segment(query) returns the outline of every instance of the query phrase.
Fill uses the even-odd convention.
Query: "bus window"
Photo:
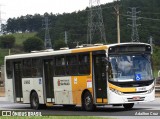
[[[79,55],[79,74],[90,74],[90,62],[89,64],[90,60],[89,53],[87,54],[83,54]]]
[[[13,75],[12,71],[13,69],[13,67],[11,61],[6,61],[6,69],[7,77],[8,79],[12,79]]]
[[[42,64],[41,60],[39,59],[33,59],[32,62],[32,76],[35,77],[42,77],[42,69],[40,64]]]
[[[31,63],[31,59],[26,59],[24,60],[23,61],[23,77],[25,78],[32,77]]]
[[[66,58],[66,66],[67,70],[66,71],[67,75],[77,75],[78,73],[78,62],[77,55],[68,55]]]
[[[66,70],[65,65],[65,57],[63,56],[58,56],[60,57],[56,57],[55,60],[56,64],[55,62],[55,75],[60,75],[64,76],[66,74],[65,71]]]

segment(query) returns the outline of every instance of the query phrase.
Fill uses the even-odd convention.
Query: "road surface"
[[[14,113],[12,112],[26,112],[28,115],[28,112],[37,112],[37,114],[39,114],[43,116],[48,115],[57,116],[55,115],[70,116],[95,116],[106,117],[110,117],[120,119],[158,119],[160,118],[160,98],[155,98],[157,99],[153,102],[143,103],[135,104],[134,108],[131,110],[124,110],[124,109],[121,105],[120,107],[106,106],[99,106],[95,111],[91,112],[83,111],[80,106],[78,106],[74,108],[65,108],[61,106],[57,106],[49,107],[45,109],[37,110],[30,109],[30,105],[29,104],[25,104],[13,103],[6,101],[5,98],[0,97],[0,110],[3,111],[11,111],[13,115]],[[15,113],[14,117],[16,115]]]

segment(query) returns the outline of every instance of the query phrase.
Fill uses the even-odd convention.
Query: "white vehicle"
[[[146,102],[153,101],[155,97],[154,79],[152,74],[151,59],[151,47],[149,44],[141,43],[121,43],[119,44],[114,44],[97,46],[85,47],[80,48],[63,50],[46,52],[39,52],[24,54],[13,55],[5,57],[5,77],[6,95],[9,101],[23,103],[30,103],[32,108],[38,109],[47,105],[57,105],[72,106],[81,105],[85,110],[89,111],[94,109],[98,105],[123,105],[127,109],[131,109],[134,105],[134,103],[141,102]]]

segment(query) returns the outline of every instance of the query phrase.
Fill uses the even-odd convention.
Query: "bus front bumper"
[[[154,101],[155,99],[155,88],[152,92],[148,93],[134,93],[122,94],[124,93],[118,94],[116,93],[110,90],[109,89],[108,98],[108,104],[117,104],[132,103],[143,102],[147,102]]]

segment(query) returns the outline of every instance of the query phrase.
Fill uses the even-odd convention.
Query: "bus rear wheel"
[[[34,109],[38,110],[40,106],[39,101],[38,94],[35,92],[31,93],[30,101],[31,107],[33,109]]]
[[[134,103],[130,103],[128,104],[123,104],[123,107],[127,110],[132,109],[134,105]]]
[[[93,111],[95,109],[95,105],[93,103],[93,99],[91,93],[88,91],[84,93],[82,100],[82,108],[87,111]]]

